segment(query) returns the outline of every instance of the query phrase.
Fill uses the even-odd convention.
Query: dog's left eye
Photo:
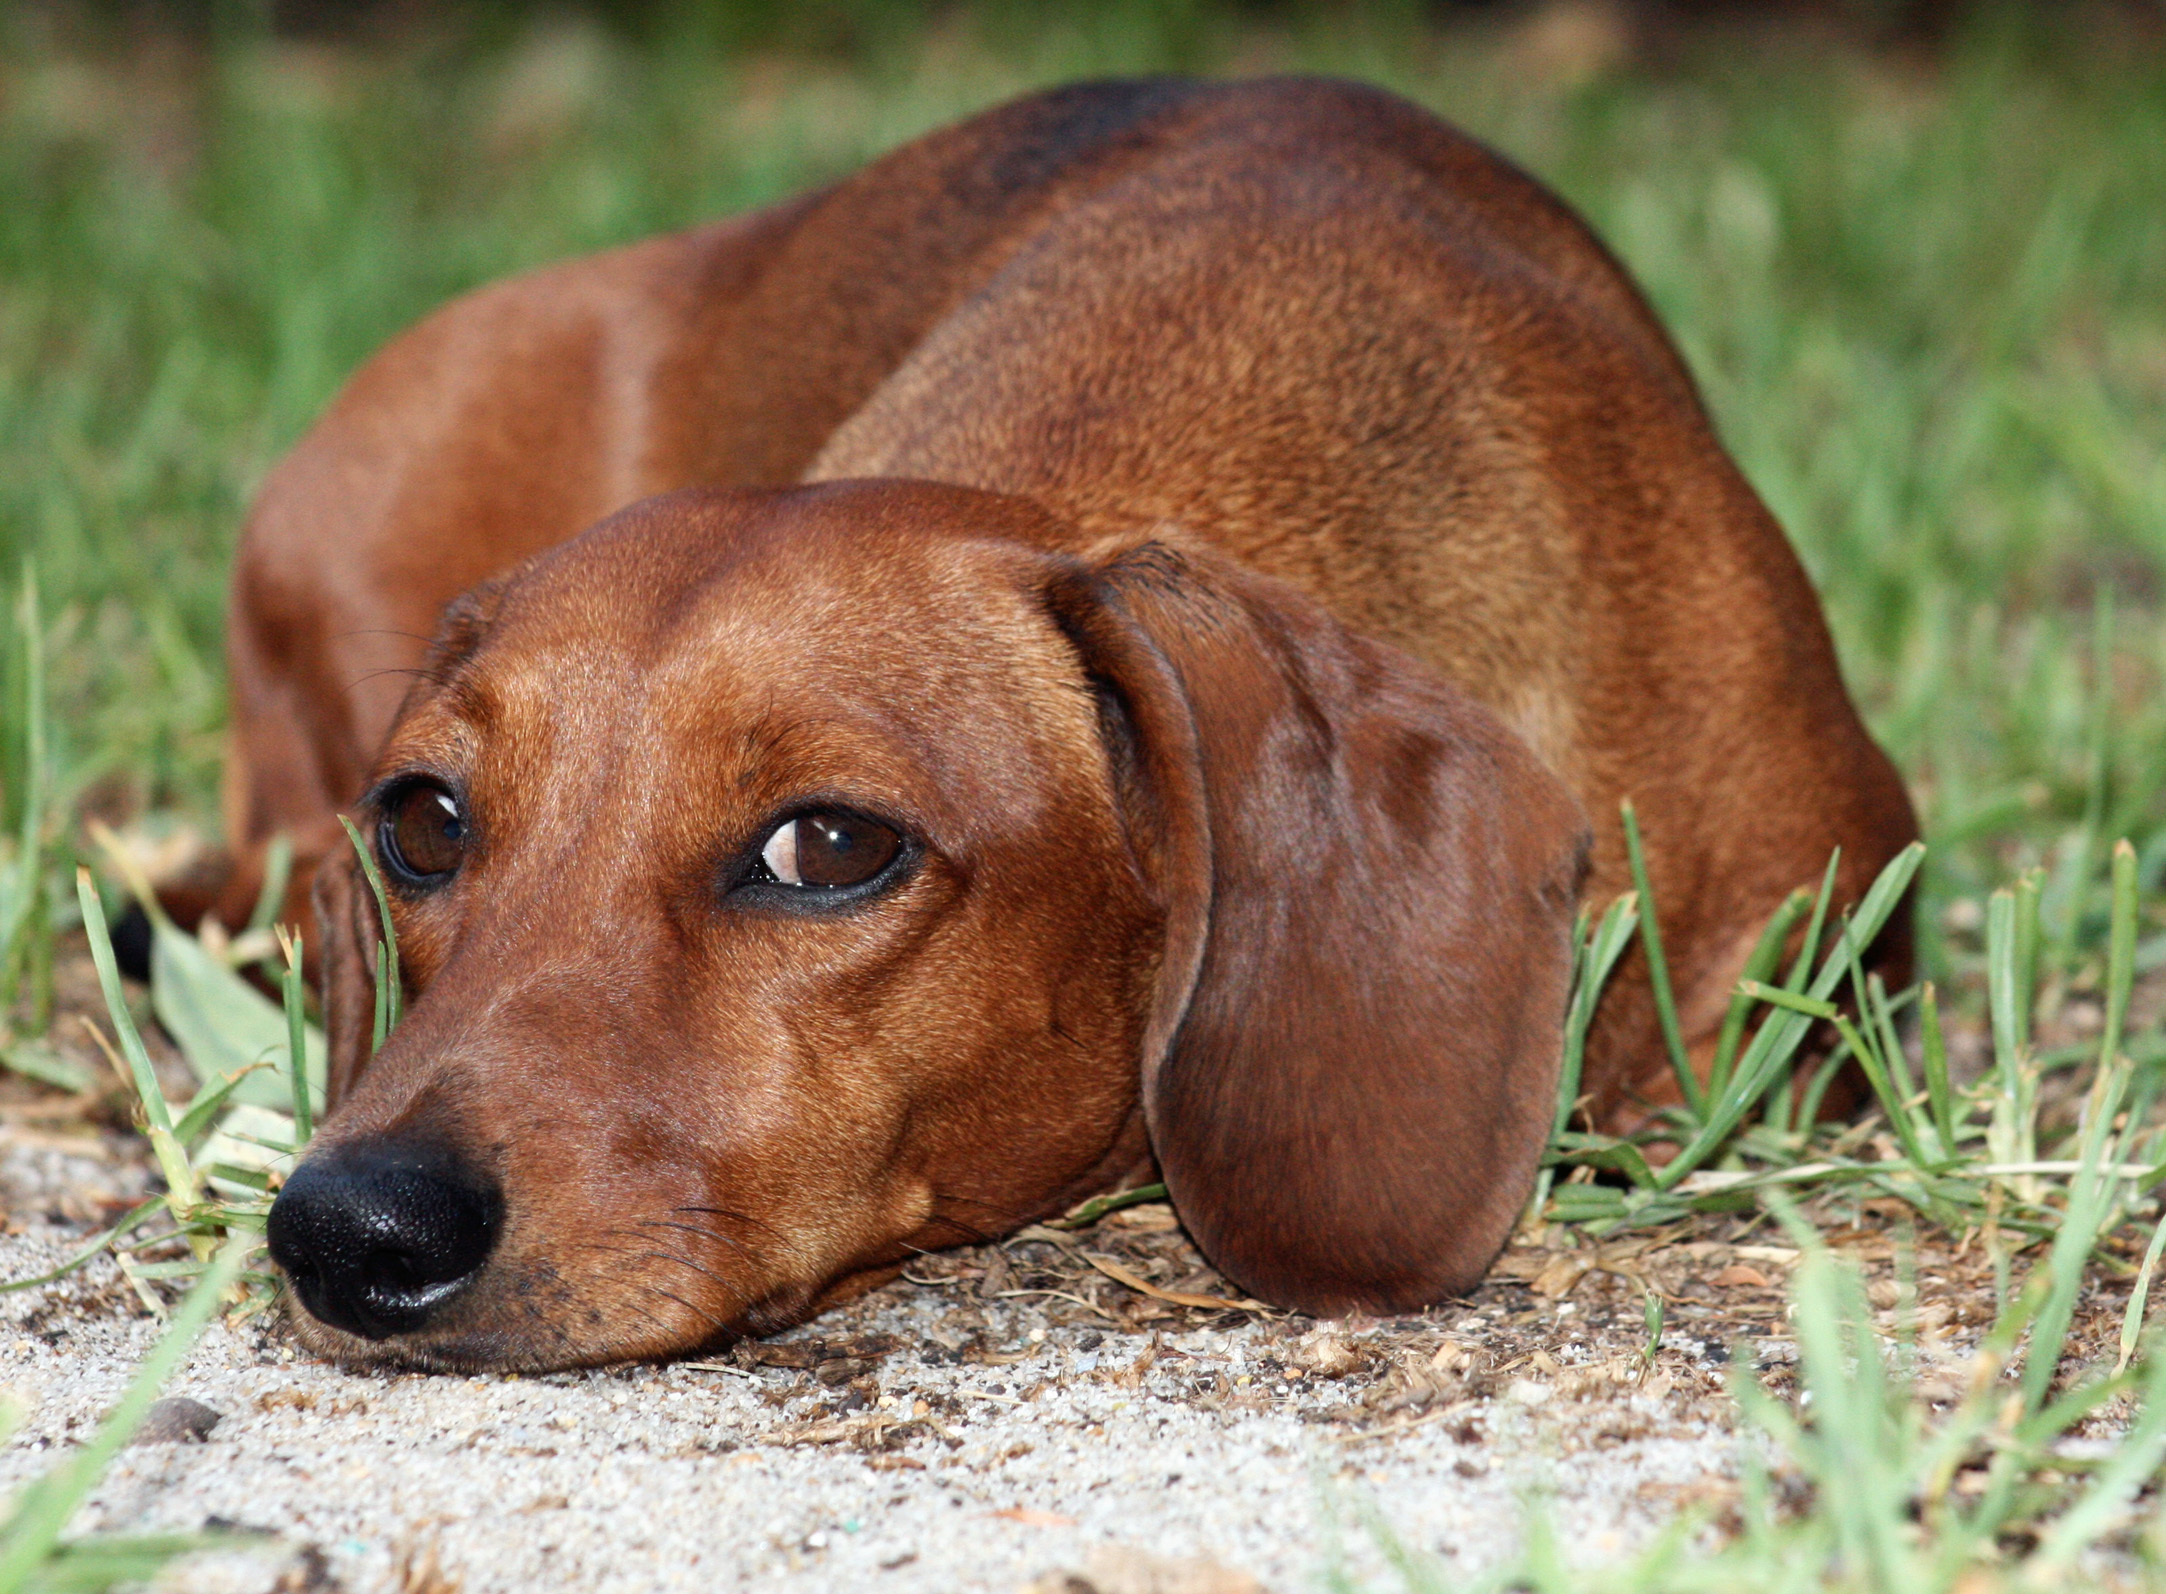
[[[813,889],[852,886],[870,880],[893,861],[902,848],[902,838],[888,826],[860,815],[825,811],[801,815],[776,827],[761,848],[760,859],[777,884]]]

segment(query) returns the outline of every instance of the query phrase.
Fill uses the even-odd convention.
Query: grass
[[[1569,1568],[1541,1524],[1492,1587],[1977,1589],[2157,1572],[2166,1544],[2123,1520],[2166,1445],[2161,1366],[2140,1331],[2166,1228],[2155,1227],[2133,1284],[2117,1369],[2056,1374],[2076,1298],[2138,1215],[2155,1225],[2162,1042],[2154,1012],[2166,947],[2166,63],[2156,44],[1980,13],[1936,60],[1870,54],[1766,30],[1686,34],[1658,68],[1636,61],[1592,11],[1575,32],[1514,17],[1439,30],[1408,9],[995,3],[922,22],[908,8],[860,3],[786,53],[749,51],[730,7],[657,10],[642,40],[568,18],[328,47],[275,40],[229,18],[196,43],[86,42],[34,9],[0,16],[0,566],[19,574],[0,690],[0,1040],[10,1066],[70,1089],[91,1079],[47,1038],[55,936],[97,927],[117,899],[66,882],[96,852],[90,818],[127,827],[131,844],[210,819],[222,721],[222,578],[249,490],[363,356],[448,295],[516,269],[783,197],[943,121],[1035,86],[1101,71],[1321,69],[1379,81],[1465,124],[1562,190],[1612,243],[1678,336],[1732,450],[1788,528],[1821,591],[1853,692],[1912,783],[1931,846],[1900,858],[1850,924],[1805,892],[1776,915],[1736,997],[1711,1079],[1642,1136],[1598,1137],[1575,1125],[1576,1059],[1608,973],[1636,938],[1660,968],[1659,907],[1641,890],[1584,922],[1554,1145],[1530,1214],[1565,1243],[1749,1206],[1797,1230],[1795,1320],[1808,1402],[1780,1403],[1740,1372],[1746,1497],[1725,1534],[1687,1520],[1643,1558],[1594,1572]],[[260,1226],[278,1159],[308,1137],[322,1045],[266,919],[227,945],[156,927],[152,1009],[198,1074],[191,1102],[164,1099],[105,958],[115,1048],[167,1177],[165,1192],[103,1237],[153,1307]],[[1886,1333],[1808,1225],[1875,1196],[1992,1249],[2004,1296],[1962,1402],[1936,1410],[1915,1387],[1902,1327]],[[1855,953],[1915,880],[1922,986],[1891,993],[1860,974]],[[1809,1108],[1844,1061],[1864,1071],[1875,1105],[1857,1123],[1820,1129]],[[59,1530],[24,1501],[0,1546],[49,1569]],[[2088,1462],[2054,1448],[2075,1423],[2105,1418],[2126,1437]],[[1371,1524],[1411,1589],[1456,1587]],[[240,977],[253,964],[284,992],[283,1012]],[[270,1299],[260,1270],[239,1304]]]

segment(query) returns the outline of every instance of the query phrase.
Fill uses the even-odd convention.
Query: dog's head
[[[1027,502],[930,484],[860,483],[760,494],[685,494],[639,505],[455,606],[354,815],[386,883],[407,1013],[373,1056],[378,908],[353,859],[327,859],[318,882],[335,1112],[273,1209],[271,1238],[326,1352],[451,1367],[545,1367],[664,1355],[784,1325],[921,1249],[999,1234],[1156,1163],[1191,1234],[1226,1274],[1265,1299],[1318,1312],[1412,1307],[1469,1287],[1501,1243],[1524,1195],[1550,1119],[1583,830],[1568,794],[1498,722],[1400,654],[1353,636],[1296,593],[1208,554],[1146,539],[1095,551]]]

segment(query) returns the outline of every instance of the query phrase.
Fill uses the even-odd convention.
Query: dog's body
[[[283,1246],[328,1346],[454,1364],[571,1362],[660,1353],[788,1321],[920,1247],[1007,1228],[1158,1164],[1205,1251],[1250,1289],[1313,1310],[1419,1305],[1478,1279],[1523,1197],[1551,1110],[1572,908],[1628,888],[1618,802],[1636,802],[1687,1041],[1704,1057],[1760,924],[1840,846],[1847,902],[1915,832],[1902,787],[1848,703],[1813,596],[1781,533],[1716,443],[1679,358],[1592,236],[1534,184],[1417,110],[1344,84],[1158,82],[1061,90],[926,138],[814,197],[516,280],[453,304],[375,358],[264,489],[235,574],[230,828],[242,851],[223,911],[246,911],[269,836],[295,835],[305,872],[337,857],[336,812],[367,789],[378,827],[456,808],[454,868],[395,898],[414,1011],[385,1054],[367,1062],[364,904],[345,866],[321,870],[337,1113],[295,1185]],[[374,1306],[338,1211],[391,1178],[450,1188],[485,1244],[414,1242],[445,1282],[420,1315]],[[1612,1121],[1663,1100],[1667,1071],[1643,975],[1606,1001],[1585,1078]],[[862,900],[758,877],[794,811],[898,847]]]

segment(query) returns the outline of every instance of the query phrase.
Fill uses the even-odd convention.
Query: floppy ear
[[[351,1090],[370,1058],[374,1029],[376,948],[382,934],[373,899],[344,834],[316,870],[313,895],[321,953],[319,988],[327,1041],[326,1105],[334,1109]]]
[[[1473,1287],[1501,1247],[1528,1192],[1553,1114],[1575,905],[1585,868],[1587,828],[1569,792],[1500,721],[1407,655],[1352,634],[1297,591],[1217,558],[1150,545],[1054,580],[1046,598],[1101,689],[1114,767],[1138,864],[1159,893],[1168,926],[1141,1062],[1145,1117],[1162,1174],[1185,1225],[1221,1271],[1263,1299],[1318,1314],[1414,1309]]]

